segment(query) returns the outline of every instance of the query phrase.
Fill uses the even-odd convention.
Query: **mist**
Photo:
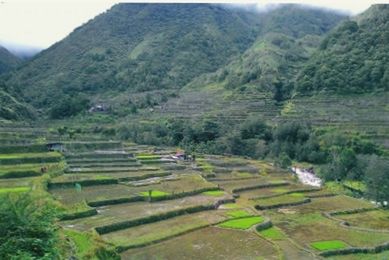
[[[26,45],[22,44],[6,42],[4,41],[0,41],[0,45],[7,49],[10,52],[23,60],[27,60],[33,57],[44,49],[45,48],[39,47]]]

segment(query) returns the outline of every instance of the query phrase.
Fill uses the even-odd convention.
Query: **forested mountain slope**
[[[321,91],[329,91],[347,94],[352,93],[370,92],[376,90],[389,90],[389,5],[374,5],[362,14],[352,19],[342,23],[325,38],[320,47],[307,63],[298,78],[296,86],[298,91],[302,92]]]
[[[11,53],[5,48],[1,46],[0,47],[0,74],[1,74],[10,70],[17,67],[17,66],[21,64],[22,61],[16,56]]]
[[[46,108],[61,99],[71,96],[109,92],[122,92],[128,90],[135,92],[155,89],[180,88],[193,78],[203,73],[214,71],[250,46],[257,35],[256,14],[246,11],[230,9],[215,5],[199,4],[119,4],[78,28],[66,38],[39,54],[30,62],[11,77],[8,83],[21,90],[25,98],[37,107]]]
[[[3,120],[26,120],[31,119],[36,117],[34,109],[24,102],[19,100],[17,93],[10,93],[8,88],[6,87],[4,83],[0,81],[0,122]]]
[[[273,103],[289,98],[294,86],[295,77],[313,52],[319,45],[323,35],[336,26],[339,21],[344,18],[342,15],[317,9],[313,9],[295,5],[285,5],[260,16],[261,31],[255,42],[244,53],[216,72],[200,76],[187,85],[181,94],[184,95],[185,91],[205,91],[218,97],[212,97],[216,102],[220,96],[235,101],[240,100],[247,103],[256,102],[255,109],[249,109],[251,113],[267,114],[267,110],[274,112]],[[230,108],[224,101],[224,105],[219,107],[225,112]],[[209,89],[220,89],[216,92],[210,93]],[[240,110],[245,110],[246,106],[241,103]],[[268,115],[276,116],[276,112]],[[243,115],[247,111],[241,111]]]

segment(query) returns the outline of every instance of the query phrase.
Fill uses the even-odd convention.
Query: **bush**
[[[5,154],[12,153],[16,153],[43,152],[47,152],[48,150],[47,146],[43,144],[34,144],[32,145],[24,145],[6,146],[0,146],[0,153]]]
[[[284,153],[282,154],[281,154],[279,158],[276,162],[276,166],[277,165],[280,167],[285,169],[289,167],[292,163],[292,162],[289,156],[285,153]]]
[[[59,253],[56,244],[58,241],[54,220],[57,213],[56,209],[47,204],[43,199],[34,197],[29,193],[14,196],[10,196],[5,197],[0,200],[0,259],[39,259],[43,258],[48,259],[59,259]]]
[[[81,112],[85,110],[89,107],[90,103],[88,99],[83,97],[75,97],[71,98],[69,97],[65,97],[57,102],[51,109],[49,113],[51,119],[60,119],[76,115]]]

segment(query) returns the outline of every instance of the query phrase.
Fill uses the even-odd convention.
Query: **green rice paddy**
[[[269,239],[275,240],[279,240],[284,239],[286,238],[284,234],[277,228],[273,227],[266,229],[259,232],[261,236],[262,236]]]
[[[170,195],[170,193],[157,190],[152,190],[148,191],[140,192],[140,195],[148,197],[156,198],[157,197],[161,197],[165,196]]]
[[[242,207],[235,203],[229,203],[221,205],[224,207],[222,208],[229,209],[235,209],[240,208]]]
[[[17,159],[22,158],[20,159],[27,158],[43,158],[41,159],[52,157],[59,157],[63,156],[59,153],[57,152],[48,152],[46,153],[16,153],[4,154],[0,154],[0,160],[3,159]]]
[[[233,218],[238,218],[251,216],[253,214],[251,214],[244,210],[231,210],[233,211],[229,211],[228,210],[227,215]]]
[[[331,250],[346,248],[348,245],[342,241],[338,240],[329,240],[327,241],[320,241],[311,243],[311,247],[312,247],[320,251]]]
[[[32,188],[28,187],[12,187],[8,188],[0,188],[0,194],[15,193],[26,192],[30,190]]]
[[[215,196],[217,197],[225,195],[225,192],[220,190],[215,190],[217,191],[207,191],[202,193],[202,194],[210,196]]]
[[[264,221],[264,218],[260,216],[252,216],[250,217],[246,217],[237,219],[229,220],[218,225],[218,226],[223,228],[242,229],[247,229],[251,227],[256,224],[258,224]]]
[[[268,205],[298,202],[303,200],[311,194],[327,193],[348,194],[343,184],[361,190],[360,183],[352,183],[330,184],[321,191],[307,192],[294,192],[306,187],[294,180],[291,175],[270,165],[266,162],[241,159],[236,161],[222,157],[208,157],[204,154],[204,158],[197,158],[197,168],[185,168],[166,171],[169,175],[163,175],[164,181],[154,177],[155,171],[147,171],[142,167],[131,172],[77,173],[68,173],[60,175],[53,175],[49,182],[54,183],[78,182],[94,180],[118,180],[110,185],[102,181],[83,185],[81,191],[77,191],[73,185],[65,186],[49,187],[49,192],[64,208],[64,214],[79,213],[95,209],[86,203],[98,201],[137,197],[141,200],[95,207],[98,214],[71,220],[59,221],[61,233],[71,241],[74,256],[81,259],[91,259],[94,251],[101,247],[113,248],[128,247],[126,251],[120,253],[123,259],[149,259],[160,255],[163,259],[174,256],[193,259],[202,255],[204,259],[229,258],[234,254],[238,260],[246,255],[248,259],[273,259],[282,258],[280,253],[293,259],[303,259],[303,249],[311,253],[307,259],[323,251],[346,248],[350,246],[361,247],[375,246],[389,241],[389,234],[351,229],[355,227],[375,229],[389,229],[389,219],[387,211],[377,210],[353,214],[336,216],[339,222],[325,217],[324,212],[367,207],[374,207],[368,201],[345,196],[314,198],[308,203],[296,206],[262,210],[259,217],[255,205]],[[0,176],[11,171],[33,171],[41,175],[40,168],[47,165],[50,172],[43,177],[0,179],[0,196],[12,193],[28,192],[37,179],[43,179],[61,164],[17,163],[13,165],[0,165]],[[172,211],[218,204],[223,200],[234,201],[235,203],[220,204],[219,208],[175,216],[121,229],[100,235],[89,231],[94,228],[162,215]],[[114,164],[109,158],[115,158],[122,164],[120,156],[98,154],[85,149],[86,159],[70,158],[76,166],[79,160],[85,160],[84,164],[94,163],[97,169],[103,169],[105,165]],[[133,145],[124,149],[138,155],[131,161],[135,163],[143,160],[158,160],[162,155],[152,153],[150,147]],[[0,154],[0,159],[58,157],[63,155],[55,152],[37,152],[35,153]],[[240,197],[234,198],[232,193],[233,189],[280,182],[288,182],[285,186],[255,189],[239,192]],[[261,231],[254,229],[255,225],[262,223],[269,218],[274,226]],[[244,167],[248,165],[258,167],[258,173],[239,171],[233,167]],[[351,228],[345,229],[339,225],[340,221],[347,221]],[[204,174],[200,169],[213,173],[213,177],[202,178]],[[195,194],[190,193],[197,190],[216,189],[220,186],[220,190],[213,190]],[[169,195],[179,194],[188,191],[188,196],[177,198]],[[350,259],[359,259],[360,255],[350,255]],[[147,197],[163,199],[150,199],[153,203],[148,202]],[[124,179],[128,177],[139,181]],[[159,173],[162,167],[156,167]]]

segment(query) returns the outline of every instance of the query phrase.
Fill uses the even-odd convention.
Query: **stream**
[[[310,172],[304,169],[299,168],[295,167],[291,167],[292,171],[296,174],[300,182],[304,184],[316,187],[321,187],[322,183],[322,180],[313,173]]]

